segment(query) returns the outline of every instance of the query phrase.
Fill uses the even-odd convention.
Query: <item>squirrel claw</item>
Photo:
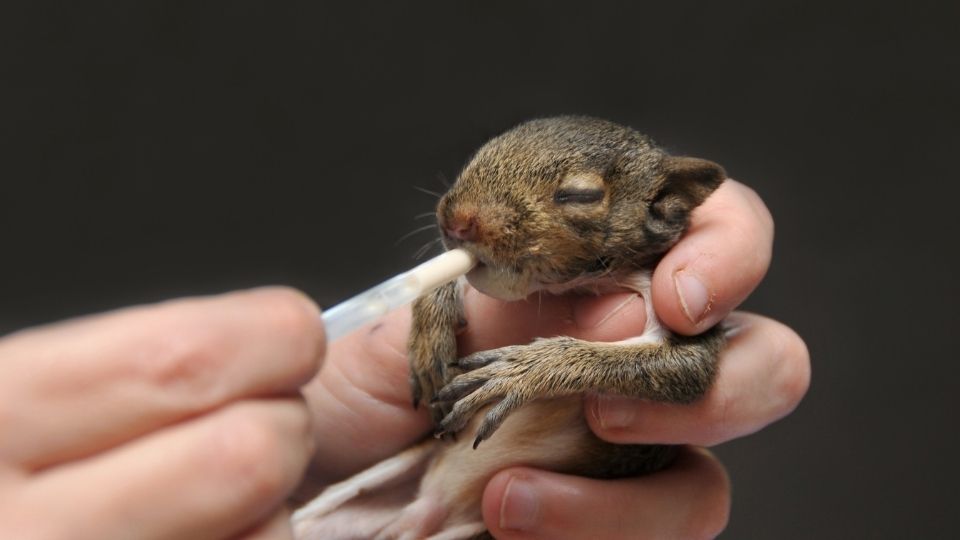
[[[414,410],[417,410],[422,397],[422,386],[417,376],[412,373],[410,377],[410,381],[412,400],[412,405]]]
[[[486,383],[486,379],[469,376],[469,373],[455,378],[438,392],[434,399],[438,402],[446,402],[457,401],[472,393]]]
[[[499,349],[494,349],[475,353],[459,359],[455,360],[453,364],[454,365],[468,371],[481,368],[501,359],[510,352],[513,347],[506,347]]]
[[[456,433],[446,431],[442,429],[438,429],[433,433],[433,437],[439,440],[450,441],[456,441],[457,437],[456,438]]]
[[[510,394],[501,400],[488,411],[477,432],[473,447],[475,450],[482,440],[488,439],[502,424],[508,415],[522,404],[523,400],[515,394]]]

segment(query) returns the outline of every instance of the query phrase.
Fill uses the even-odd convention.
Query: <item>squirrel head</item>
[[[446,248],[463,247],[476,255],[481,264],[466,277],[481,292],[506,300],[520,299],[537,290],[556,288],[588,278],[598,278],[615,272],[652,267],[686,230],[690,213],[726,178],[722,167],[703,159],[667,156],[650,138],[631,129],[607,121],[584,117],[558,117],[528,121],[487,142],[466,165],[453,186],[439,201],[437,215]]]

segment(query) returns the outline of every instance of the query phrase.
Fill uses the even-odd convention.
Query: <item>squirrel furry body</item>
[[[618,445],[602,441],[590,431],[582,414],[581,395],[586,392],[612,393],[671,403],[691,403],[709,389],[725,338],[719,326],[693,338],[673,334],[660,325],[650,302],[650,272],[662,256],[685,233],[691,212],[726,178],[722,168],[708,160],[669,156],[644,135],[614,123],[586,117],[560,117],[529,121],[489,141],[476,153],[438,205],[437,214],[445,246],[467,248],[481,263],[465,279],[481,292],[509,301],[544,292],[635,290],[647,302],[647,327],[641,336],[614,343],[596,343],[556,336],[459,357],[456,333],[464,323],[461,282],[449,284],[415,302],[409,348],[413,402],[430,408],[440,440],[429,440],[371,469],[378,474],[356,477],[329,489],[294,518],[298,536],[312,538],[488,538],[479,509],[485,483],[498,471],[517,464],[600,478],[632,476],[661,470],[672,461],[675,448],[663,445]],[[393,512],[382,512],[386,487],[418,482],[415,500],[394,504]],[[366,515],[366,530],[357,530],[356,515]],[[379,509],[364,514],[363,507]]]

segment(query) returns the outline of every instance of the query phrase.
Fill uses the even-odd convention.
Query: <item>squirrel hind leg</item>
[[[442,498],[433,498],[420,494],[416,501],[407,506],[395,520],[386,527],[376,536],[374,540],[394,540],[408,538],[424,538],[428,540],[478,540],[492,537],[488,533],[486,526],[478,515],[475,520],[462,521],[451,515],[449,510]]]
[[[341,482],[329,486],[315,498],[295,511],[291,520],[296,538],[303,540],[327,538],[350,539],[373,539],[398,518],[416,497],[420,479],[437,450],[440,442],[429,438]]]
[[[431,437],[339,483],[329,486],[318,496],[295,512],[292,519],[294,537],[300,540],[317,540],[330,538],[341,540],[393,540],[412,537],[434,540],[471,540],[485,538],[486,528],[480,520],[479,510],[471,513],[462,508],[453,508],[444,490],[422,489],[421,483],[426,472],[449,444]]]

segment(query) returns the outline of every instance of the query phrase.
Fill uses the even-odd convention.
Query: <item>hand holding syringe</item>
[[[476,265],[476,258],[463,249],[455,249],[446,252],[408,271],[398,275],[325,311],[322,315],[328,342],[337,339],[360,327],[373,321],[394,309],[409,302],[466,273]]]

